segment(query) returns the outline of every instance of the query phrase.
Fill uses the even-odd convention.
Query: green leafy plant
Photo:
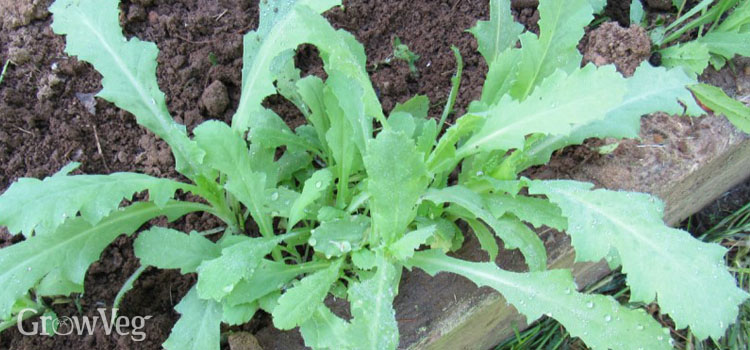
[[[133,249],[143,265],[197,274],[197,282],[175,308],[182,315],[163,347],[170,349],[219,349],[220,323],[243,324],[260,309],[270,312],[278,329],[299,328],[307,345],[315,349],[396,349],[399,339],[393,304],[403,268],[419,268],[429,273],[450,272],[495,289],[531,321],[548,314],[594,349],[670,349],[669,333],[643,310],[627,308],[608,296],[579,292],[569,269],[547,270],[547,255],[541,238],[529,227],[551,227],[570,233],[579,261],[607,260],[612,268],[622,266],[632,291],[631,301],[659,304],[681,328],[689,326],[698,338],[719,337],[736,317],[738,305],[747,298],[723,263],[724,247],[694,240],[689,233],[663,225],[663,204],[652,195],[604,190],[582,182],[530,180],[519,175],[525,168],[546,163],[553,151],[591,137],[638,137],[640,115],[655,111],[696,115],[702,113],[686,87],[696,81],[682,70],[641,66],[632,78],[625,79],[612,67],[580,66],[582,58],[576,47],[600,0],[541,1],[539,37],[513,22],[508,0],[490,1],[491,17],[472,28],[489,69],[480,98],[440,136],[442,126],[453,105],[461,67],[440,122],[427,118],[429,99],[419,95],[397,106],[385,116],[367,74],[364,50],[351,34],[334,28],[319,14],[341,2],[337,0],[261,1],[259,29],[245,35],[242,95],[231,125],[210,120],[194,128],[192,137],[171,118],[155,77],[157,49],[155,44],[122,37],[116,0],[57,0],[52,7],[54,32],[67,36],[66,52],[92,64],[103,75],[103,90],[97,95],[134,114],[138,122],[171,145],[178,170],[190,183],[131,173],[104,175],[70,175],[75,163],[43,180],[24,178],[12,184],[0,198],[0,223],[26,240],[0,250],[0,317],[8,321],[23,303],[43,306],[45,297],[81,292],[86,269],[109,243],[121,234],[133,234],[143,223],[160,215],[172,220],[191,212],[204,211],[224,220],[226,227],[217,238],[157,226],[139,233]],[[303,42],[317,46],[328,77],[302,76],[293,64],[294,50]],[[277,91],[297,106],[309,123],[293,130],[261,102]],[[464,234],[456,223],[467,222],[491,261],[470,263],[445,254],[462,246]],[[504,271],[493,262],[500,248],[496,238],[508,249],[520,249],[529,270],[525,272]],[[349,300],[351,319],[341,318],[323,303],[329,294]],[[173,199],[177,190],[202,197],[201,203]],[[145,189],[149,198],[124,207],[120,203]],[[248,222],[254,222],[258,232],[250,232]],[[123,289],[132,287],[138,271]]]
[[[677,20],[666,26],[659,26],[652,30],[651,36],[661,58],[661,63],[667,67],[682,67],[693,74],[700,75],[710,64],[717,70],[722,68],[737,55],[750,57],[750,2],[737,0],[703,0],[694,7],[680,16],[687,2],[683,1],[674,4],[679,8]],[[745,132],[750,132],[750,108],[726,95],[721,89],[707,84],[700,84],[690,88],[704,105],[713,111],[724,115],[739,129]],[[694,31],[695,39],[676,44],[675,42]]]
[[[402,43],[399,37],[397,35],[393,41],[393,54],[394,58],[402,60],[406,62],[409,66],[410,71],[413,76],[417,77],[419,76],[419,72],[416,66],[416,61],[419,60],[420,56],[411,51],[407,45]]]

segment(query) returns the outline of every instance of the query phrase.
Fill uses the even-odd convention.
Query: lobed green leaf
[[[750,134],[750,109],[741,102],[731,98],[720,88],[706,84],[697,84],[689,87],[690,89],[701,102],[716,113],[724,114],[730,122],[739,129]]]
[[[194,231],[188,234],[175,230],[156,226],[139,234],[133,245],[135,254],[140,260],[142,265],[149,265],[164,269],[180,269],[182,274],[196,272],[197,267],[205,260],[211,260],[217,258],[222,254],[219,246]]]
[[[399,336],[393,301],[396,294],[400,277],[400,266],[392,264],[379,255],[377,261],[377,271],[372,277],[353,284],[349,287],[348,292],[352,317],[351,328],[348,338],[358,340],[352,348],[358,350],[395,350],[398,345]]]
[[[91,63],[102,76],[102,90],[96,95],[111,102],[136,116],[138,123],[149,129],[167,142],[175,155],[177,170],[191,178],[202,173],[201,161],[203,154],[188,137],[184,126],[175,122],[169,114],[164,95],[159,89],[156,78],[156,70],[158,50],[155,44],[141,41],[137,38],[127,39],[123,36],[119,23],[118,0],[56,0],[49,10],[54,16],[52,27],[56,34],[67,35],[66,53],[73,55],[84,61]]]
[[[513,101],[507,94],[497,105],[480,114],[486,116],[485,124],[457,151],[458,156],[463,157],[482,151],[523,149],[526,135],[538,133],[552,135],[568,135],[576,125],[588,124],[593,121],[603,119],[609,110],[613,109],[621,102],[626,90],[625,80],[615,70],[613,66],[607,66],[596,68],[591,64],[568,75],[559,70],[543,81],[524,102]]]
[[[252,238],[244,236],[238,236],[239,242],[222,249],[221,256],[214,259],[203,261],[197,269],[198,274],[197,291],[202,299],[212,299],[218,302],[231,292],[242,278],[248,278],[253,275],[265,255],[269,254],[277,245],[280,241],[279,236],[268,238]]]
[[[271,220],[265,208],[267,198],[261,195],[269,185],[267,181],[267,174],[258,169],[261,162],[253,161],[245,141],[241,135],[222,122],[216,121],[206,121],[193,130],[198,146],[206,152],[204,163],[217,170],[227,175],[226,189],[248,208],[253,219],[257,222],[261,232],[265,237],[273,234]],[[260,152],[256,150],[256,155]]]
[[[657,298],[662,311],[670,315],[679,329],[688,325],[696,337],[703,339],[709,336],[718,339],[736,318],[739,306],[749,295],[736,286],[736,281],[728,271],[723,259],[726,249],[716,244],[704,243],[695,239],[687,232],[667,227],[662,220],[663,203],[652,196],[646,194],[603,190],[592,190],[592,184],[563,180],[553,181],[529,181],[529,192],[533,194],[544,194],[553,202],[559,205],[569,222],[567,231],[571,236],[577,261],[597,261],[610,256],[613,249],[621,262],[631,290],[631,300],[650,304]]]
[[[299,221],[305,217],[305,209],[311,204],[323,196],[327,191],[333,180],[333,175],[329,169],[322,169],[313,173],[305,182],[302,193],[293,203],[290,210],[288,229],[294,227]]]
[[[61,283],[83,285],[85,274],[89,266],[98,259],[102,251],[116,238],[122,234],[131,234],[150,219],[164,215],[171,221],[190,212],[203,211],[209,208],[199,203],[177,202],[167,202],[162,208],[150,203],[137,203],[125,208],[118,209],[96,224],[92,224],[80,217],[68,220],[57,229],[54,234],[31,237],[23,241],[0,250],[0,287],[0,318],[7,319],[16,300],[25,294],[47,275],[54,272]]]
[[[274,309],[272,314],[274,325],[278,328],[284,330],[292,329],[308,320],[316,310],[323,305],[323,301],[327,294],[332,284],[338,280],[343,260],[339,259],[331,263],[329,267],[314,273],[302,279],[300,283],[286,291],[278,300],[278,306]]]
[[[554,135],[547,136],[531,144],[527,149],[523,150],[524,163],[518,167],[520,172],[530,166],[547,163],[554,151],[570,145],[582,144],[584,140],[594,137],[599,138],[638,138],[640,130],[640,120],[643,115],[659,111],[674,115],[685,114],[691,116],[698,116],[703,114],[703,110],[697,105],[687,86],[697,83],[696,79],[680,68],[669,69],[653,67],[645,61],[637,69],[632,77],[626,79],[627,91],[622,102],[609,110],[604,119],[585,124],[574,126],[568,134]]]
[[[522,273],[511,272],[500,269],[493,263],[475,263],[449,257],[438,251],[433,250],[416,253],[408,264],[421,268],[431,275],[441,272],[451,272],[465,277],[480,286],[488,286],[496,290],[521,313],[527,317],[528,324],[545,314],[560,322],[572,336],[580,337],[592,350],[623,350],[636,349],[663,350],[673,349],[668,329],[663,329],[652,317],[642,310],[633,310],[623,307],[613,297],[578,293],[570,270],[556,270]]]
[[[373,140],[369,144],[369,152],[364,161],[368,176],[367,191],[370,195],[369,203],[375,236],[373,238],[382,240],[386,243],[391,243],[403,235],[409,223],[415,219],[417,201],[428,185],[429,179],[424,160],[424,156],[417,151],[414,142],[402,133],[389,130],[384,130]]]
[[[157,178],[143,174],[131,173],[116,173],[108,175],[56,175],[40,180],[32,178],[22,178],[12,184],[0,197],[0,226],[7,226],[11,233],[23,232],[26,237],[51,234],[68,219],[76,217],[79,212],[83,219],[91,224],[95,224],[118,208],[123,200],[131,200],[134,193],[148,189],[150,200],[163,207],[178,189],[187,189],[191,186],[168,179]]]
[[[206,300],[199,297],[197,289],[194,286],[183,298],[175,308],[181,315],[180,319],[174,325],[168,339],[163,343],[163,347],[168,350],[216,350],[220,349],[220,327],[222,320],[222,305],[212,300]]]
[[[447,203],[458,205],[486,223],[504,243],[507,249],[519,249],[523,255],[531,271],[540,271],[546,269],[547,261],[546,250],[543,243],[536,233],[527,228],[519,221],[508,218],[497,218],[485,208],[484,203],[480,195],[463,186],[458,185],[439,189],[429,189],[421,198],[438,204]]]
[[[511,12],[511,5],[510,0],[490,0],[490,21],[477,21],[476,25],[468,31],[476,37],[478,44],[478,50],[482,55],[489,66],[492,67],[503,52],[510,48],[514,48],[516,43],[524,29],[523,25],[515,21]]]

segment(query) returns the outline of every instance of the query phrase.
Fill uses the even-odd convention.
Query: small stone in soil
[[[210,84],[204,91],[200,100],[202,105],[211,117],[218,117],[225,111],[229,104],[229,100],[227,88],[222,82],[217,80]]]
[[[263,350],[259,344],[257,340],[252,334],[245,332],[237,332],[229,335],[228,340],[230,350]]]

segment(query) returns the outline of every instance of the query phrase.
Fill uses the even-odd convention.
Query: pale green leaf
[[[534,227],[539,228],[544,225],[559,230],[564,230],[567,226],[567,222],[559,207],[545,199],[523,196],[522,195],[512,196],[505,194],[489,194],[483,196],[484,202],[487,207],[494,216],[498,218],[508,213],[512,214],[522,220],[532,224]]]
[[[222,322],[227,324],[231,326],[244,324],[250,321],[258,310],[259,306],[257,302],[253,302],[249,303],[233,305],[229,305],[228,303],[222,303]]]
[[[522,273],[511,272],[500,269],[493,263],[475,263],[449,257],[438,251],[417,252],[408,263],[424,270],[432,275],[442,272],[449,272],[464,276],[479,286],[487,286],[496,290],[521,313],[527,317],[527,323],[531,323],[543,315],[547,315],[560,322],[573,337],[580,337],[592,350],[629,350],[633,349],[666,350],[672,349],[668,330],[663,328],[650,316],[642,310],[632,310],[622,306],[610,296],[582,294],[576,291],[577,287],[569,270],[556,270]]]
[[[750,23],[750,2],[742,1],[722,22],[715,30],[725,32],[743,32],[747,33],[747,27]]]
[[[146,265],[141,265],[134,271],[122,285],[116,295],[112,304],[112,309],[118,309],[120,304],[126,293],[133,289],[135,283],[143,272],[150,266]],[[113,313],[116,314],[116,312]]]
[[[454,251],[460,248],[463,242],[463,234],[461,230],[454,221],[443,217],[437,217],[433,219],[418,216],[415,221],[418,229],[424,228],[430,226],[435,226],[436,230],[434,234],[426,240],[426,244],[432,248],[436,248],[445,251]]]
[[[357,251],[356,251],[351,254],[352,263],[358,268],[365,270],[370,270],[376,266],[376,255],[371,250],[367,249],[362,249]]]
[[[270,67],[272,76],[276,78],[275,84],[277,92],[288,100],[297,107],[300,112],[304,115],[308,115],[310,111],[306,105],[302,96],[299,92],[297,84],[301,78],[301,70],[296,67],[294,57],[296,53],[292,48],[277,55],[273,60]]]
[[[136,203],[128,207],[117,210],[94,225],[79,217],[68,220],[64,223],[52,234],[41,236],[35,236],[0,250],[0,286],[0,318],[5,319],[9,316],[13,303],[49,273],[56,269],[62,269],[59,275],[74,284],[83,285],[84,277],[89,266],[98,259],[102,251],[116,238],[122,234],[131,234],[150,219],[163,215],[167,216],[170,221],[190,212],[210,210],[207,206],[198,203],[178,202],[169,202],[160,208],[151,203]]]
[[[645,16],[645,12],[642,4],[640,0],[632,0],[630,7],[630,15],[629,17],[631,25],[640,25],[643,20],[644,20]]]
[[[352,342],[358,341],[349,337],[351,329],[350,323],[335,315],[326,305],[320,305],[310,318],[300,325],[300,331],[307,346],[317,350],[349,350],[353,348]]]
[[[534,143],[523,151],[526,161],[518,170],[522,170],[534,165],[544,164],[548,162],[552,153],[557,150],[569,145],[582,144],[585,139],[593,137],[600,138],[638,138],[641,124],[640,120],[643,115],[660,111],[674,115],[686,114],[692,116],[698,116],[703,114],[703,110],[697,105],[687,86],[697,83],[696,79],[680,68],[668,69],[652,66],[645,61],[637,69],[632,77],[626,79],[627,92],[622,102],[609,110],[603,120],[575,126],[571,130],[569,134],[547,136]]]
[[[498,245],[493,234],[490,231],[485,224],[478,220],[477,219],[463,218],[469,225],[471,229],[474,233],[478,240],[482,249],[487,252],[489,257],[489,261],[494,261],[497,257],[499,250]]]
[[[491,65],[488,70],[486,79],[482,88],[481,98],[481,102],[488,106],[496,104],[499,100],[509,92],[512,87],[516,84],[519,66],[521,63],[521,51],[517,49],[509,49],[497,58],[495,64]]]
[[[567,231],[576,250],[576,261],[597,261],[608,256],[611,250],[615,250],[621,261],[631,292],[631,300],[650,303],[657,299],[663,313],[669,314],[679,328],[689,325],[694,335],[701,339],[711,336],[717,339],[724,334],[727,326],[735,321],[738,311],[738,305],[749,296],[736,286],[736,281],[728,271],[723,260],[726,249],[716,244],[704,243],[694,238],[687,232],[667,227],[663,221],[663,203],[654,197],[647,194],[601,190],[592,190],[592,184],[564,180],[554,181],[530,181],[529,192],[533,194],[543,194],[560,206],[569,223]]]
[[[703,104],[716,113],[725,115],[736,127],[746,133],[750,133],[750,109],[742,103],[730,97],[720,88],[706,84],[697,84],[690,86],[690,89]]]
[[[65,176],[69,175],[69,173],[79,168],[81,164],[78,162],[70,162],[64,166],[54,174],[51,176]]]
[[[710,57],[709,50],[707,46],[704,43],[696,41],[690,41],[685,43],[668,47],[660,51],[662,58],[662,65],[669,68],[677,67],[681,67],[695,74],[701,74],[708,65]]]
[[[256,169],[258,162],[252,160],[245,141],[241,135],[222,122],[216,121],[206,121],[194,129],[195,139],[200,147],[206,152],[204,162],[213,168],[227,175],[226,189],[248,208],[253,219],[257,222],[261,232],[265,236],[273,235],[273,231],[270,217],[265,209],[266,196],[258,195],[264,193],[267,186],[267,175]]]
[[[435,233],[437,228],[435,225],[430,225],[407,233],[402,237],[391,245],[388,247],[390,253],[398,260],[405,260],[411,257],[418,248],[423,244]]]
[[[569,0],[567,1],[541,1],[538,7],[540,17],[539,21],[540,35],[538,36],[531,32],[526,32],[519,37],[522,45],[520,64],[518,68],[518,78],[511,91],[511,95],[518,100],[525,100],[538,85],[558,69],[570,74],[580,67],[582,56],[578,51],[577,46],[584,33],[584,27],[588,25],[593,18],[593,10],[589,0]]]
[[[206,300],[199,298],[197,290],[194,286],[183,298],[175,308],[181,315],[180,319],[174,325],[168,339],[162,344],[165,349],[170,350],[220,350],[220,327],[222,319],[222,305],[212,300]]]
[[[405,134],[408,138],[413,138],[416,128],[416,118],[410,114],[405,112],[392,112],[388,118],[388,123],[392,130],[398,132]]]
[[[607,4],[607,0],[588,0],[593,9],[594,13],[597,14],[604,10],[604,9]],[[638,0],[633,0],[636,1],[640,1]]]
[[[164,269],[180,269],[182,274],[195,272],[197,267],[205,260],[211,260],[220,256],[221,250],[217,245],[196,232],[188,234],[175,230],[162,227],[154,227],[139,234],[133,245],[135,254],[140,260],[142,265],[149,265]]]
[[[422,122],[420,126],[419,124],[415,133],[416,141],[417,151],[424,154],[426,159],[428,155],[429,155],[436,143],[439,132],[437,123],[435,119],[429,119]]]
[[[423,119],[428,116],[429,106],[430,102],[428,97],[423,95],[417,95],[402,103],[396,103],[395,107],[392,109],[391,114],[399,112],[403,112],[407,113],[411,115],[417,119]]]
[[[329,123],[326,118],[326,114],[324,96],[324,84],[322,80],[316,76],[311,75],[297,81],[296,85],[298,92],[305,104],[309,112],[306,116],[311,125],[315,128],[318,138],[321,142],[325,141],[326,132],[329,128]]]
[[[247,33],[243,39],[243,47],[242,92],[239,107],[233,119],[233,126],[244,132],[250,124],[249,119],[252,113],[262,108],[261,103],[266,97],[275,93],[276,89],[273,83],[277,79],[272,68],[277,56],[287,51],[296,49],[299,45],[310,41],[309,36],[315,34],[311,27],[300,25],[302,15],[294,8],[298,6],[310,6],[313,14],[321,13],[333,7],[341,4],[340,0],[294,0],[290,1],[272,0],[259,3],[259,22],[257,30]],[[312,19],[325,21],[318,16]]]
[[[352,78],[342,73],[337,72],[327,77],[326,86],[335,98],[342,115],[349,125],[347,142],[354,142],[361,154],[367,154],[368,141],[372,139],[373,127],[373,122],[371,117],[366,114],[365,106],[363,102],[364,93],[363,89],[355,84]],[[334,117],[331,117],[332,129],[334,125]]]
[[[248,138],[251,142],[259,144],[266,148],[277,148],[285,145],[291,151],[305,150],[319,153],[320,151],[317,146],[299,135],[293,132],[283,120],[273,111],[266,109],[261,109],[251,114]]]
[[[318,208],[317,219],[320,222],[326,222],[333,221],[339,219],[348,218],[349,216],[348,211],[340,209],[330,206],[324,206],[319,209]]]
[[[299,171],[307,168],[312,165],[312,157],[306,152],[301,151],[295,152],[286,151],[276,162],[279,170],[278,173],[278,181],[281,182],[291,180],[295,173]]]
[[[531,271],[537,271],[546,269],[547,260],[545,247],[540,238],[532,231],[527,228],[519,230],[518,224],[523,225],[520,221],[516,221],[506,218],[497,218],[484,207],[484,203],[480,195],[472,191],[465,187],[459,185],[448,187],[441,189],[429,189],[422,197],[422,199],[431,201],[437,204],[445,203],[449,203],[457,205],[465,209],[491,227],[495,233],[504,243],[508,249],[514,249],[518,248],[524,256]]]
[[[719,71],[720,70],[726,65],[727,61],[727,59],[721,56],[719,56],[715,54],[711,54],[711,56],[709,60],[709,62],[715,70]]]
[[[288,228],[290,229],[296,225],[301,219],[305,217],[305,209],[314,202],[322,197],[327,191],[333,180],[333,174],[326,168],[314,172],[310,178],[305,181],[302,193],[292,205],[290,211]]]
[[[320,306],[323,305],[323,301],[327,294],[332,284],[338,280],[343,260],[334,261],[328,268],[314,273],[302,279],[300,283],[289,289],[279,298],[278,303],[272,313],[274,325],[278,328],[284,330],[291,329],[307,321]]]
[[[282,186],[274,189],[266,189],[266,195],[265,206],[271,216],[278,217],[290,217],[291,204],[298,200],[301,194]],[[291,229],[291,224],[287,226]]]
[[[346,254],[353,250],[359,249],[364,242],[365,233],[370,227],[370,221],[369,217],[363,216],[350,216],[352,217],[322,223],[312,231],[308,244],[314,248],[316,252],[322,253],[329,258],[333,256],[341,256]]]
[[[253,238],[242,236],[243,238],[241,242],[222,249],[220,257],[203,261],[197,269],[198,274],[197,291],[202,299],[213,299],[219,302],[234,289],[236,284],[243,278],[248,278],[253,275],[264,256],[270,253],[280,240],[279,236],[268,238]]]
[[[365,166],[369,177],[367,185],[367,191],[370,195],[370,210],[375,234],[374,239],[381,239],[386,243],[392,242],[399,238],[416,215],[416,205],[420,195],[427,187],[429,178],[424,161],[424,156],[416,151],[415,143],[404,134],[388,130],[384,130],[373,140],[369,144],[369,153],[364,159]]]
[[[476,38],[478,45],[478,50],[482,55],[489,66],[492,67],[495,63],[499,55],[508,48],[514,47],[524,29],[523,25],[514,21],[511,11],[511,5],[509,0],[490,0],[490,17],[489,21],[477,21],[476,25],[469,30]]]
[[[363,143],[365,138],[357,136],[353,126],[346,117],[344,111],[340,105],[337,97],[330,86],[325,88],[324,97],[326,111],[329,118],[330,127],[325,134],[325,139],[331,151],[331,155],[335,161],[334,172],[337,180],[337,204],[341,205],[345,203],[349,196],[349,180],[351,174],[362,167],[362,162],[359,149],[364,149],[364,144],[357,145],[356,140],[362,140]],[[354,143],[352,139],[354,136]]]
[[[434,150],[428,158],[427,162],[428,168],[431,173],[435,173],[448,171],[452,171],[458,162],[456,158],[456,145],[460,140],[473,132],[481,126],[484,121],[482,117],[474,115],[468,114],[459,118],[454,125],[449,128],[440,139]]]
[[[520,149],[524,147],[525,135],[537,133],[552,135],[565,135],[571,132],[573,127],[604,118],[609,110],[617,106],[621,102],[626,90],[626,82],[613,66],[607,66],[596,68],[591,64],[567,76],[562,71],[558,71],[543,81],[524,102],[513,101],[507,94],[498,104],[482,114],[487,118],[484,124],[458,151],[458,155],[463,157],[481,151]]]
[[[298,276],[302,274],[315,272],[329,266],[329,263],[317,261],[294,265],[289,265],[284,263],[263,259],[250,278],[244,278],[239,282],[235,286],[231,293],[225,297],[224,301],[230,305],[248,304],[256,301],[269,294],[282,289],[291,281]]]
[[[200,165],[202,153],[187,136],[185,127],[172,119],[168,112],[164,95],[159,89],[156,77],[156,72],[158,49],[154,43],[141,41],[137,38],[127,39],[123,36],[119,23],[118,0],[57,0],[50,8],[54,19],[52,27],[56,34],[67,35],[66,52],[92,64],[102,76],[102,90],[96,95],[114,103],[117,106],[135,115],[139,124],[143,125],[167,142],[175,155],[177,170],[189,177],[202,173]]]
[[[712,31],[697,40],[697,41],[705,44],[709,51],[709,52],[720,55],[730,61],[735,55],[746,56],[750,56],[750,33],[729,32],[719,31]]]
[[[58,268],[50,271],[39,283],[35,288],[35,291],[38,296],[66,296],[75,293],[83,293],[84,289],[83,284],[74,283],[64,276],[64,272],[62,268]]]
[[[399,339],[398,327],[393,306],[393,301],[395,297],[400,277],[400,266],[395,266],[380,255],[377,259],[377,271],[372,277],[352,284],[349,288],[348,293],[352,315],[351,330],[348,338],[357,340],[353,348],[357,350],[395,350],[398,345]]]
[[[91,224],[95,224],[119,207],[123,199],[131,200],[134,193],[149,190],[149,199],[161,207],[172,197],[177,189],[188,189],[189,185],[166,179],[152,177],[144,174],[130,173],[115,173],[108,175],[91,175],[53,176],[40,180],[32,178],[22,178],[12,184],[0,197],[0,226],[7,226],[10,233],[15,234],[22,231],[27,238],[33,234],[44,235],[51,233],[67,219],[74,217],[80,212],[81,216]]]
[[[364,160],[369,178],[367,185],[367,191],[370,195],[370,213],[372,217],[375,239],[381,239],[387,243],[393,242],[401,236],[406,230],[407,225],[413,220],[416,214],[416,205],[420,194],[426,189],[429,182],[429,178],[424,161],[424,156],[417,151],[413,141],[403,134],[388,130],[383,130],[369,145],[369,153]]]
[[[281,296],[281,292],[277,290],[262,297],[258,301],[260,308],[267,313],[271,314],[278,304],[278,300]]]
[[[276,90],[273,83],[277,78],[273,73],[271,66],[277,56],[285,51],[295,49],[301,44],[308,43],[316,45],[323,55],[324,66],[330,77],[339,71],[355,81],[357,87],[363,90],[365,110],[367,114],[383,120],[382,111],[365,69],[364,50],[349,33],[334,30],[319,13],[340,4],[340,0],[302,0],[290,1],[270,0],[260,4],[260,23],[257,31],[248,33],[244,38],[242,94],[239,105],[232,122],[233,128],[240,131],[246,130],[250,125],[250,117],[253,112],[265,108],[260,105],[266,97],[274,94]]]
[[[265,176],[265,184],[266,188],[273,188],[278,182],[280,167],[276,161],[276,150],[274,149],[262,147],[261,145],[251,143],[249,146],[249,161],[252,171]],[[229,129],[225,126],[222,126],[225,132]],[[227,137],[231,134],[227,133]]]

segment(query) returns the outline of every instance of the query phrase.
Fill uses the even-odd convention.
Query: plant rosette
[[[737,286],[722,259],[726,251],[721,245],[704,243],[663,223],[663,203],[651,195],[592,188],[593,184],[564,180],[533,180],[518,176],[525,169],[548,162],[552,152],[592,137],[637,138],[641,115],[658,111],[675,114],[701,115],[701,110],[686,87],[697,82],[682,69],[655,68],[645,63],[628,79],[610,66],[583,65],[576,46],[603,0],[540,1],[540,35],[524,31],[512,18],[509,0],[492,0],[490,19],[471,28],[489,68],[481,95],[453,125],[442,131],[460,83],[461,59],[456,49],[458,69],[441,121],[427,118],[428,98],[418,95],[384,114],[367,73],[364,49],[347,31],[336,30],[319,14],[341,3],[337,0],[260,1],[260,26],[244,38],[242,95],[231,125],[218,121],[206,121],[189,133],[171,117],[155,78],[157,45],[121,35],[117,0],[57,0],[52,6],[54,33],[67,36],[66,52],[92,64],[103,75],[103,89],[96,95],[135,115],[138,122],[169,144],[185,182],[133,173],[102,175],[69,175],[78,165],[73,163],[46,179],[21,178],[0,196],[0,223],[26,240],[0,250],[0,319],[11,320],[21,303],[43,305],[45,297],[83,292],[84,274],[106,246],[121,234],[131,235],[148,220],[165,215],[170,221],[192,212],[212,213],[227,225],[218,239],[210,240],[202,234],[156,226],[139,233],[133,248],[142,265],[197,274],[197,282],[175,308],[181,315],[164,345],[166,349],[219,349],[221,324],[246,324],[260,308],[271,314],[277,329],[299,328],[307,346],[316,349],[396,349],[400,339],[393,305],[403,268],[455,273],[500,292],[529,322],[548,314],[593,349],[672,349],[669,332],[644,310],[622,305],[610,296],[579,292],[569,269],[547,269],[547,253],[540,237],[530,227],[548,226],[570,234],[578,262],[606,260],[626,273],[632,302],[655,303],[681,327],[689,327],[698,338],[719,337],[736,318],[739,304],[749,296]],[[296,47],[304,43],[317,46],[328,78],[300,75],[293,62]],[[297,106],[309,123],[292,130],[261,101],[278,92]],[[464,234],[456,223],[468,223],[491,262],[467,262],[446,255],[462,246]],[[525,272],[505,271],[493,263],[499,249],[496,238],[508,249],[519,249],[528,268]],[[330,293],[349,302],[351,319],[339,318],[324,302]],[[122,206],[122,200],[147,189],[149,199]],[[173,198],[177,190],[201,197],[202,202],[186,202]],[[249,233],[247,222],[254,222],[258,232]],[[132,287],[135,274],[120,294]]]

